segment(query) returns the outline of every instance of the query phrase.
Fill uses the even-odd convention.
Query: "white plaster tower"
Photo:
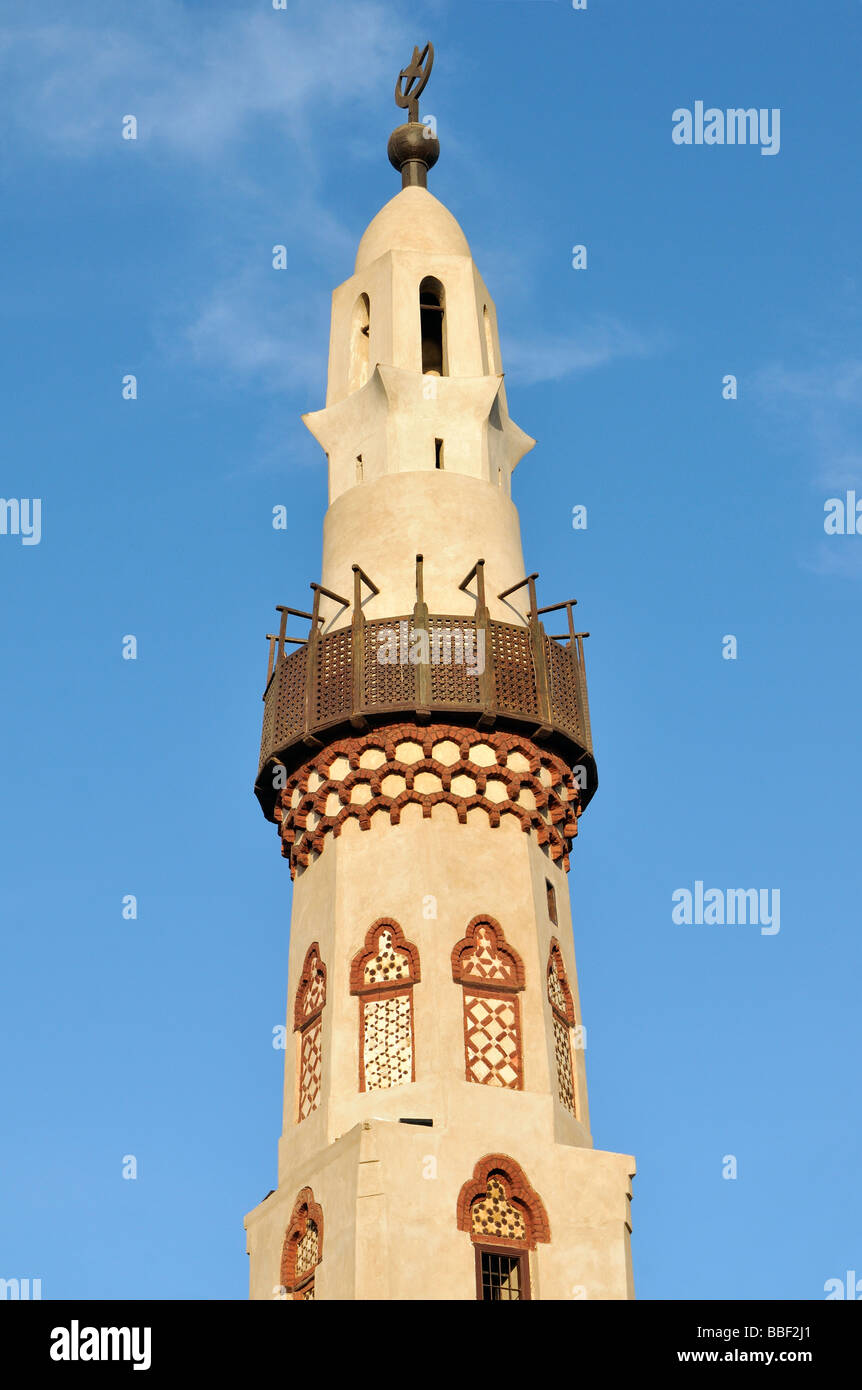
[[[403,189],[376,215],[360,241],[353,275],[334,291],[326,407],[303,418],[329,459],[322,572],[309,611],[281,606],[279,632],[272,635],[257,793],[266,817],[277,824],[293,878],[284,1110],[277,1188],[246,1219],[254,1299],[624,1299],[634,1297],[630,1251],[631,1157],[593,1148],[567,880],[571,840],[595,786],[581,634],[575,631],[571,601],[538,608],[536,575],[525,572],[511,472],[534,442],[509,418],[494,305],[457,221],[425,186],[440,147],[417,113],[434,54],[429,45],[400,76],[395,95],[410,117],[390,138],[389,158],[402,174]],[[550,612],[565,634],[548,634],[541,618]]]

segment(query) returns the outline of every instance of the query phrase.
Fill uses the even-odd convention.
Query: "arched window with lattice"
[[[524,988],[524,968],[520,956],[506,943],[501,925],[489,916],[478,916],[469,923],[466,936],[455,945],[452,954],[453,979],[462,986],[466,1079],[470,1082],[512,1089],[523,1089],[523,1054],[518,993]]]
[[[294,1031],[297,1036],[297,1124],[304,1119],[319,1106],[321,1092],[323,1052],[323,1010],[326,1000],[326,968],[321,959],[319,944],[315,942],[308,948],[295,998],[294,1019]]]
[[[351,968],[351,993],[359,996],[359,1090],[364,1091],[391,1088],[415,1079],[415,1058],[413,1012],[413,988],[420,978],[419,956],[416,947],[405,939],[399,924],[392,919],[380,918],[368,930],[363,947],[353,960]]]
[[[462,1186],[458,1199],[457,1220],[458,1229],[469,1233],[475,1251],[477,1297],[478,1301],[521,1301],[530,1299],[529,1251],[536,1248],[537,1242],[550,1242],[550,1226],[542,1200],[532,1187],[518,1163],[506,1154],[488,1154],[475,1165],[472,1178]]]
[[[309,1301],[315,1299],[315,1272],[322,1259],[323,1251],[323,1215],[321,1207],[316,1203],[312,1189],[307,1187],[298,1194],[288,1227],[283,1247],[281,1265],[281,1297],[298,1301]]]
[[[558,1095],[561,1103],[572,1115],[576,1115],[576,1109],[571,1032],[576,1023],[572,995],[567,980],[565,966],[558,940],[551,939],[547,971],[547,991],[551,1008],[557,1078]]]

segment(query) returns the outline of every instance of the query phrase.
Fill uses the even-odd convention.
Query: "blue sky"
[[[417,42],[434,39],[438,61],[422,108],[436,116],[442,153],[430,187],[458,216],[498,307],[511,414],[539,442],[514,479],[526,554],[545,604],[577,594],[586,644],[600,790],[581,823],[571,880],[595,1144],[638,1156],[633,1245],[638,1295],[655,1298],[822,1298],[825,1281],[862,1266],[854,1186],[862,1155],[858,1101],[860,596],[862,537],[824,534],[824,501],[862,487],[858,91],[862,7],[854,0],[669,3],[461,0],[456,4],[298,3],[56,3],[5,8],[0,29],[2,130],[3,496],[43,499],[41,544],[0,534],[4,796],[0,839],[4,908],[0,1276],[42,1278],[44,1297],[244,1298],[248,1283],[242,1217],[274,1184],[284,1054],[270,1045],[285,1012],[290,882],[275,836],[253,800],[266,643],[276,602],[302,606],[318,569],[326,488],[323,456],[298,417],[324,403],[330,290],[350,274],[358,236],[399,184],[385,157],[395,76]],[[671,894],[694,884],[781,890],[781,930],[673,924]],[[705,105],[781,109],[781,148],[674,145],[672,111]],[[289,531],[271,529],[272,506],[288,505]],[[588,270],[571,269],[572,245],[588,246]],[[119,138],[126,113],[139,120],[138,141]],[[121,399],[124,374],[138,376],[138,400]],[[138,896],[138,920],[122,919],[123,894]],[[574,505],[588,506],[588,530],[571,529]],[[288,269],[271,269],[273,244],[287,246]],[[137,1156],[138,1180],[121,1179],[124,1154]],[[121,660],[126,633],[138,637],[138,660]],[[738,400],[721,398],[726,374],[738,376]],[[725,634],[738,638],[737,660],[721,658]],[[721,1178],[726,1154],[738,1158],[737,1180]]]

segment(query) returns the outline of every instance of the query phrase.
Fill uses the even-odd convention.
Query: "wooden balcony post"
[[[366,622],[362,609],[362,571],[358,564],[354,564],[352,568],[354,577],[351,649],[352,668],[351,725],[355,728],[363,728],[367,723],[361,713],[365,703],[365,681],[364,676],[365,664]]]
[[[496,718],[496,685],[493,664],[493,651],[492,632],[489,611],[486,600],[484,568],[486,560],[478,559],[476,567],[477,589],[477,601],[475,617],[477,644],[477,656],[480,637],[483,649],[483,668],[478,675],[479,697],[483,712],[479,723],[484,727],[492,726]]]
[[[543,735],[549,733],[552,725],[551,706],[550,675],[548,667],[546,634],[538,613],[535,584],[536,574],[528,576],[529,596],[529,604],[530,642],[536,681],[538,712],[541,723],[540,729]]]
[[[320,586],[313,584],[311,586],[314,594],[311,619],[311,625],[306,650],[305,689],[304,734],[307,741],[310,736],[310,731],[316,722],[315,718],[319,671],[319,649],[320,635],[319,626]]]
[[[264,697],[273,673],[275,653],[275,646],[279,639],[278,634],[265,634],[269,644],[267,676]]]
[[[581,732],[584,738],[587,751],[592,752],[592,740],[584,656],[583,639],[590,636],[589,632],[573,633],[573,639],[576,643],[582,727]]]
[[[416,600],[413,612],[413,632],[424,631],[426,635],[426,643],[427,659],[419,662],[417,666],[416,715],[423,720],[430,718],[432,688],[431,681],[429,615],[427,605],[424,598],[424,560],[422,554],[416,554]]]
[[[278,635],[277,639],[278,643],[278,655],[277,660],[280,661],[284,658],[284,650],[286,635],[286,628],[289,612],[291,611],[287,606],[277,605],[275,610],[280,613],[280,622]]]

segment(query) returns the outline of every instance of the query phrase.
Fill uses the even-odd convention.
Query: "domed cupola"
[[[389,158],[401,169],[404,186],[374,217],[360,240],[353,275],[333,292],[326,407],[302,417],[328,456],[331,505],[353,490],[406,474],[431,474],[442,506],[455,478],[468,478],[492,486],[497,498],[470,507],[492,509],[511,494],[511,471],[535,442],[510,419],[504,389],[496,309],[456,217],[425,187],[428,167],[435,163],[440,146],[412,109],[410,121],[392,134]],[[522,569],[519,540],[512,561],[512,569]]]

